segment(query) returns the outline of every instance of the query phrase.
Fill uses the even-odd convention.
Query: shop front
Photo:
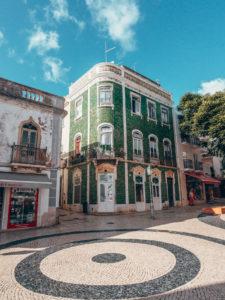
[[[40,191],[47,188],[47,189],[51,186],[51,182],[46,174],[26,174],[6,172],[0,172],[0,216],[2,216],[0,220],[2,229],[20,228],[29,227],[36,227],[38,215],[40,199]]]
[[[195,200],[202,200],[208,202],[213,201],[215,197],[218,197],[218,192],[221,181],[217,179],[212,177],[206,176],[203,174],[198,173],[194,172],[185,172],[186,177],[186,181],[187,195],[189,200],[190,195],[194,195]]]

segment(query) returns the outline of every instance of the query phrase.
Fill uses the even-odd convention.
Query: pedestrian
[[[189,206],[194,206],[195,197],[195,193],[193,188],[191,188],[189,192],[189,197],[188,198],[189,202]]]

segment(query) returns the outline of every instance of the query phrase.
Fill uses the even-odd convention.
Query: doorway
[[[99,209],[98,207],[99,212],[114,212],[115,194],[115,185],[114,174],[112,173],[101,173],[103,174],[99,174],[98,181],[98,191]]]
[[[174,205],[174,189],[173,178],[169,178],[168,176],[167,181],[167,187],[168,195],[169,207],[173,207]]]
[[[153,177],[152,180],[152,192],[153,202],[154,210],[160,210],[162,209],[161,192],[160,182],[159,177]]]

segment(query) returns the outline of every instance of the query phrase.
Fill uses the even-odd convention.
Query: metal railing
[[[47,161],[47,148],[43,149],[32,147],[28,145],[18,145],[14,144],[13,146],[12,144],[12,150],[11,163],[31,164],[32,165],[45,165]]]
[[[203,171],[203,163],[198,161],[196,162],[195,163],[195,170],[199,171]]]

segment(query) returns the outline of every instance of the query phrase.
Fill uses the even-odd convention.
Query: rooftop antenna
[[[105,52],[104,50],[105,56],[105,62],[109,61],[108,60],[108,53],[115,49],[117,47],[107,48],[107,44],[105,40]]]

